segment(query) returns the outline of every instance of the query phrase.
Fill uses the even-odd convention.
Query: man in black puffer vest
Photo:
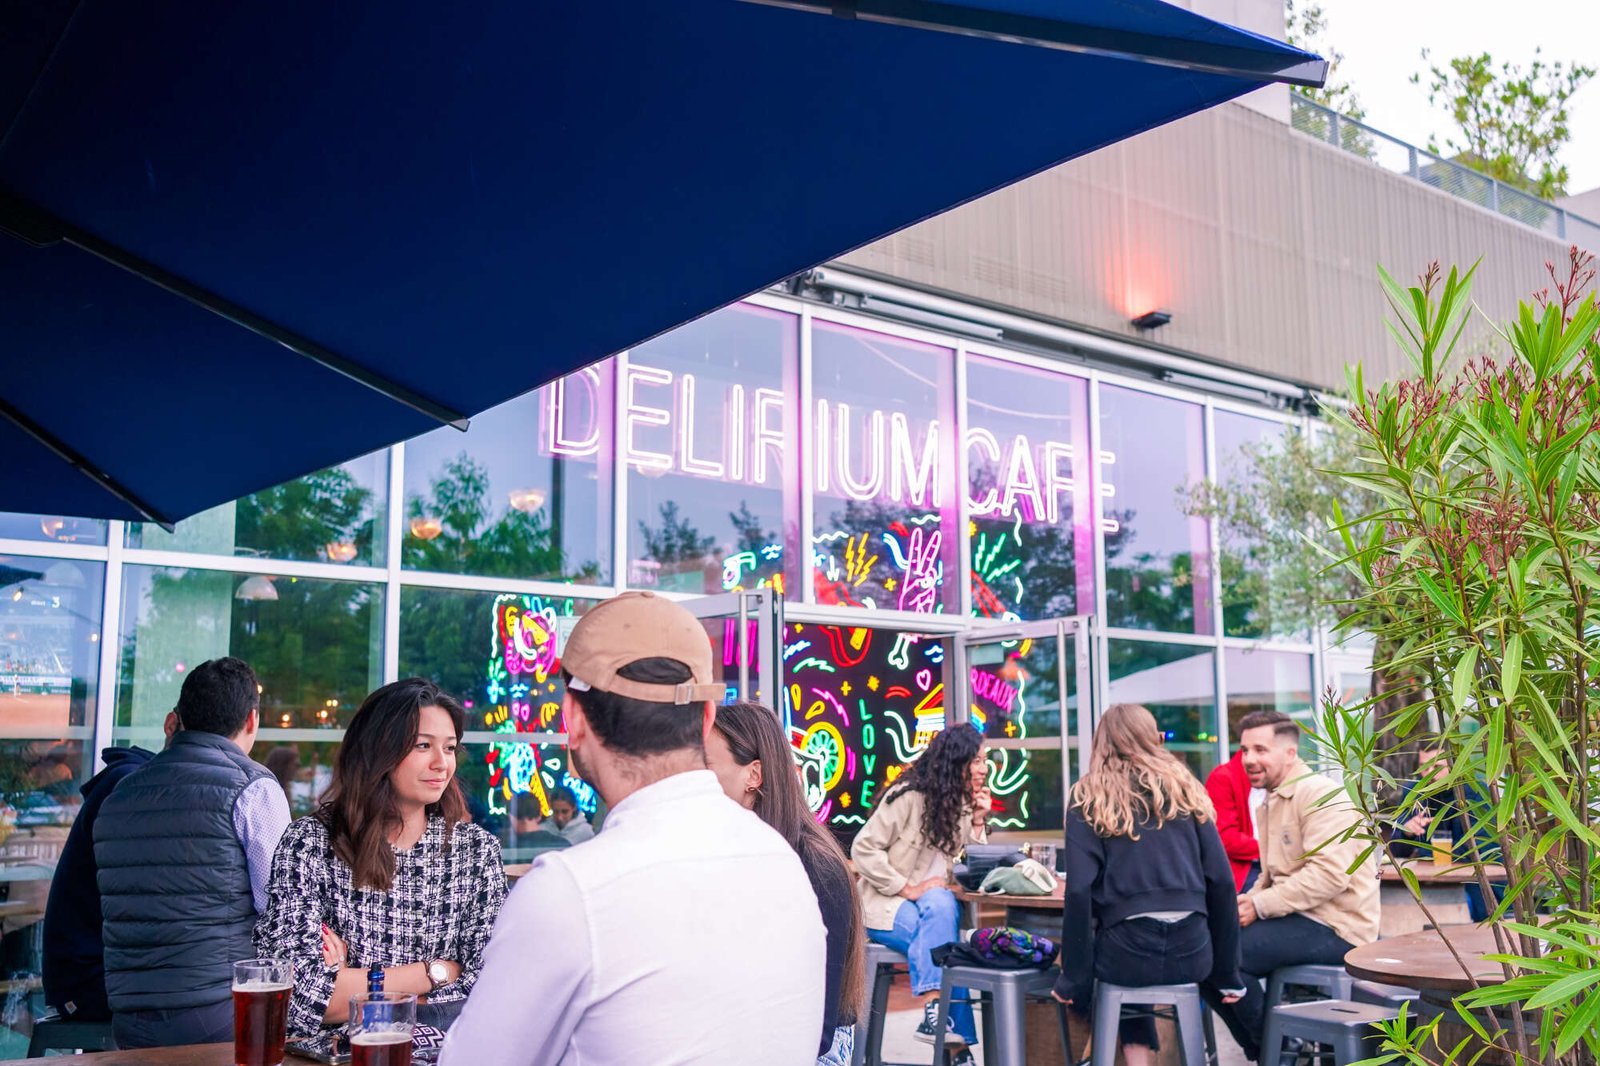
[[[102,908],[106,990],[119,1047],[137,1048],[227,1041],[232,1035],[232,962],[254,957],[253,928],[265,902],[272,855],[290,817],[287,801],[273,774],[247,757],[259,729],[259,684],[250,666],[229,656],[201,663],[185,678],[177,707],[169,717],[170,746],[118,784],[101,808],[93,830]]]

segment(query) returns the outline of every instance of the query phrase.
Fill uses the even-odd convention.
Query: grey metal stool
[[[1273,1007],[1268,1014],[1262,1044],[1261,1062],[1277,1063],[1281,1057],[1285,1038],[1293,1037],[1333,1047],[1335,1066],[1345,1066],[1376,1055],[1381,1034],[1372,1027],[1377,1022],[1393,1020],[1399,1016],[1399,1009],[1335,999]]]
[[[1404,1003],[1415,1003],[1420,1000],[1420,991],[1404,986],[1390,985],[1372,981],[1355,980],[1349,998],[1355,1002],[1371,1005],[1391,1007],[1397,1009]]]
[[[1205,1066],[1207,1059],[1204,1010],[1198,986],[1194,983],[1140,987],[1122,986],[1097,980],[1094,994],[1091,1066],[1113,1066],[1118,1046],[1118,1033],[1123,1006],[1169,1006],[1175,1009],[1183,1066]]]
[[[94,1052],[116,1049],[111,1022],[84,1022],[61,1017],[55,1017],[36,1021],[27,1052],[27,1058],[43,1057],[46,1052],[60,1050]]]
[[[864,954],[865,983],[871,992],[867,1016],[858,1020],[851,1066],[908,1066],[910,1065],[885,1063],[882,1058],[882,1045],[889,993],[896,969],[908,967],[908,960],[904,954],[882,945],[868,942]]]
[[[943,970],[938,1016],[935,1023],[934,1066],[946,1064],[945,1036],[948,1028],[948,1012],[954,988],[966,988],[969,1001],[985,998],[982,1010],[982,1042],[985,1066],[1026,1066],[1025,1025],[1025,1003],[1028,998],[1050,998],[1059,972],[1054,969],[1004,970],[963,966],[945,966]],[[1071,1056],[1064,1005],[1052,999],[1056,1012],[1064,1056]]]
[[[1343,966],[1315,964],[1282,967],[1272,972],[1267,981],[1265,1007],[1269,1011],[1283,1002],[1284,989],[1290,986],[1318,989],[1326,999],[1350,999],[1354,980]]]

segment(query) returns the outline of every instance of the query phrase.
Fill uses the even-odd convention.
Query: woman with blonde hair
[[[1115,704],[1106,710],[1095,727],[1088,770],[1073,787],[1066,825],[1066,889],[1061,950],[1063,964],[1054,995],[1082,1015],[1090,1011],[1094,980],[1129,986],[1206,982],[1218,989],[1229,1003],[1243,994],[1243,980],[1238,971],[1239,923],[1233,875],[1215,823],[1214,809],[1202,784],[1181,760],[1165,749],[1154,715],[1140,704]],[[1157,1043],[1153,1019],[1146,1016],[1123,1019],[1120,1029],[1126,1066],[1148,1066]]]

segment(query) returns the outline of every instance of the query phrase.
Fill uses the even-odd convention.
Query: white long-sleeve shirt
[[[544,852],[514,888],[499,917],[477,985],[447,1039],[440,1066],[602,1066],[647,1063],[657,1066],[811,1066],[816,1060],[824,997],[825,934],[814,894],[797,856],[773,829],[726,797],[709,770],[671,776],[634,793],[610,811],[603,832],[581,847]]]

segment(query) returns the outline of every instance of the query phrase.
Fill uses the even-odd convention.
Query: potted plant
[[[1476,1061],[1485,1054],[1513,1062],[1592,1066],[1600,1056],[1600,922],[1595,899],[1600,883],[1600,310],[1591,291],[1594,258],[1573,249],[1568,261],[1495,337],[1496,354],[1452,359],[1469,318],[1472,271],[1430,269],[1413,287],[1382,277],[1395,317],[1390,331],[1412,361],[1413,376],[1369,388],[1358,365],[1349,372],[1349,409],[1332,415],[1357,441],[1353,463],[1337,472],[1379,500],[1367,513],[1329,515],[1344,547],[1333,563],[1353,579],[1355,594],[1339,606],[1340,626],[1374,635],[1388,676],[1410,678],[1397,713],[1374,716],[1375,699],[1349,705],[1325,696],[1321,727],[1324,756],[1340,765],[1370,851],[1391,848],[1388,838],[1417,800],[1444,802],[1469,826],[1454,860],[1471,868],[1487,900],[1494,902],[1493,864],[1504,864],[1504,896],[1490,917],[1503,979],[1455,997],[1455,1017],[1403,1017],[1385,1034],[1384,1059],[1423,1063]],[[1396,780],[1381,757],[1386,750],[1425,735],[1445,750],[1444,772],[1409,783]],[[1466,1039],[1444,1038],[1451,1026]]]

